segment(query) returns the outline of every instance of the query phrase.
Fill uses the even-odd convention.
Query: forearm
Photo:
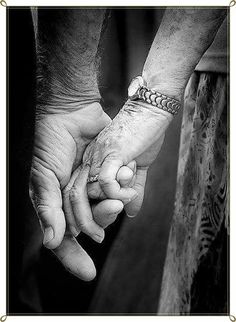
[[[97,81],[97,53],[105,12],[105,10],[101,9],[38,9],[38,20],[36,28],[37,62],[37,110],[42,112],[47,111],[76,110],[88,103],[99,101],[100,97]]]
[[[180,100],[185,87],[188,80],[193,71],[203,54],[213,41],[218,29],[226,16],[227,11],[222,9],[167,9],[164,15],[162,22],[151,47],[143,69],[143,76],[149,88],[155,89],[159,92]]]

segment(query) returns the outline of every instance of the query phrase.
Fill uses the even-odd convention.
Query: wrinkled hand
[[[74,236],[77,237],[81,231],[89,236],[97,242],[101,243],[104,238],[104,233],[101,234],[101,227],[105,228],[114,222],[119,214],[123,209],[123,205],[127,199],[123,200],[107,199],[105,195],[102,201],[96,200],[90,201],[88,194],[88,185],[89,164],[79,165],[73,173],[69,182],[63,190],[63,208],[65,215],[67,225]],[[134,177],[135,167],[136,163],[134,161],[125,166],[121,167],[118,173],[119,179],[119,183],[126,193],[126,199],[128,195],[138,196],[134,189],[129,188],[128,186],[132,181]]]
[[[133,183],[136,166],[136,162],[132,161],[126,166],[121,167],[118,172],[117,177],[118,182],[124,194],[124,198],[121,200],[111,199],[107,199],[107,197],[100,188],[100,195],[94,199],[103,199],[99,202],[93,200],[92,205],[90,205],[92,193],[90,189],[90,183],[87,183],[90,168],[88,164],[80,165],[73,173],[69,182],[63,191],[63,205],[66,221],[72,232],[74,232],[74,236],[77,236],[81,231],[89,236],[98,242],[102,242],[103,238],[97,228],[98,225],[104,229],[115,221],[119,213],[123,210],[124,204],[126,204],[137,197],[137,192],[128,186]],[[88,190],[91,193],[88,195]]]
[[[90,198],[99,199],[107,198],[123,200],[125,192],[119,183],[118,172],[121,167],[128,164],[135,159],[137,167],[135,177],[131,184],[132,188],[136,191],[138,196],[125,205],[125,209],[129,217],[136,216],[140,209],[143,201],[146,178],[148,169],[157,156],[163,143],[165,131],[174,117],[169,113],[143,102],[135,102],[127,101],[125,105],[114,119],[104,130],[100,132],[96,139],[89,144],[85,151],[83,158],[83,164],[90,164],[89,176],[94,176],[99,174],[98,182],[90,184],[88,191]]]
[[[97,102],[84,107],[77,111],[54,114],[42,114],[37,116],[35,131],[35,140],[30,183],[30,195],[39,218],[44,234],[44,246],[51,248],[64,265],[75,275],[85,280],[93,279],[96,273],[94,265],[91,259],[78,243],[74,237],[66,227],[66,223],[62,205],[62,192],[68,183],[71,177],[71,173],[76,169],[81,162],[84,150],[89,143],[104,127],[110,123],[110,119]],[[97,216],[105,208],[98,206],[93,209]],[[96,224],[96,228],[102,237],[104,234],[103,228]]]

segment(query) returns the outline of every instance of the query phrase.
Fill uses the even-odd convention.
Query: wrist
[[[95,132],[94,136],[97,135],[97,128],[101,128],[100,130],[110,122],[110,118],[104,111],[101,105],[97,102],[93,102],[93,103],[81,105],[79,108],[57,109],[53,109],[50,107],[44,105],[42,109],[36,110],[36,128],[38,124],[45,121],[50,123],[55,122],[63,123],[66,128],[71,128],[71,134],[79,132],[84,133],[87,131]],[[100,126],[104,123],[105,125]]]
[[[186,84],[186,78],[183,78],[182,75],[179,75],[173,71],[168,72],[162,69],[158,72],[154,72],[148,69],[149,68],[144,68],[143,71],[142,76],[145,81],[146,81],[147,87],[162,94],[180,101],[182,100],[182,98]]]
[[[48,90],[47,95],[39,94],[37,99],[36,110],[36,114],[67,114],[72,112],[79,111],[87,107],[88,108],[95,103],[100,105],[101,96],[100,95],[99,90],[95,88],[91,88],[77,93],[70,91],[64,91],[62,94],[59,90],[58,92]],[[39,89],[38,92],[39,93]]]
[[[171,113],[167,112],[141,100],[136,101],[128,100],[123,107],[121,111],[129,114],[134,116],[135,118],[135,114],[137,114],[136,118],[140,117],[139,118],[144,120],[147,119],[152,118],[160,120],[164,127],[168,127],[172,121],[174,117]]]
[[[103,128],[109,124],[111,120],[110,120],[109,116],[105,113],[100,104],[95,102],[85,106],[79,110],[71,111],[66,110],[66,112],[58,113],[41,113],[36,115],[36,122],[35,129],[40,128],[42,124],[48,124],[49,128],[53,126],[60,127],[67,130],[73,138],[81,138],[81,136],[91,141]]]

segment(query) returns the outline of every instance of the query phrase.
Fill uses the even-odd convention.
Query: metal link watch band
[[[141,99],[157,107],[174,115],[176,115],[181,106],[180,102],[172,98],[168,97],[167,96],[157,92],[149,89],[143,86],[138,89],[138,90],[137,94],[139,99]]]
[[[175,115],[177,114],[179,109],[181,105],[179,101],[173,98],[172,98],[160,93],[146,87],[146,83],[142,76],[136,76],[131,82],[128,89],[128,97],[132,100],[140,99],[159,108],[172,114]]]

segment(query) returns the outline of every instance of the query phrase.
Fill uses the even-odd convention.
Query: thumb
[[[132,161],[126,166],[122,166],[119,170],[116,177],[121,187],[128,187],[126,186],[132,187],[133,184],[132,184],[135,178],[136,172],[136,160]]]
[[[117,180],[117,174],[123,163],[121,160],[113,158],[106,158],[101,167],[98,179],[100,185],[102,189],[109,199],[116,199],[120,200],[125,201],[125,203],[129,202],[137,197],[137,193],[133,188],[127,187],[121,187]]]
[[[90,281],[94,279],[96,275],[96,269],[92,260],[85,250],[81,246],[73,236],[67,233],[66,233],[59,247],[55,248],[53,252],[58,258],[62,263],[67,270],[74,275],[84,281]]]
[[[62,210],[62,202],[60,186],[59,182],[55,174],[50,170],[34,162],[31,170],[30,187],[30,196],[34,207],[38,216],[44,236],[43,239],[43,244],[48,248],[53,249],[59,246],[63,238],[65,231],[66,226],[65,221],[64,214]]]
[[[102,190],[107,197],[111,199],[117,199],[127,203],[137,197],[135,190],[129,187],[121,187],[117,180],[117,174],[119,170],[124,164],[122,158],[112,154],[107,154],[101,146],[101,142],[99,145],[96,140],[96,138],[87,148],[84,154],[83,159],[84,164],[89,164],[90,168],[89,175],[89,179],[94,178],[98,176],[98,181]]]

